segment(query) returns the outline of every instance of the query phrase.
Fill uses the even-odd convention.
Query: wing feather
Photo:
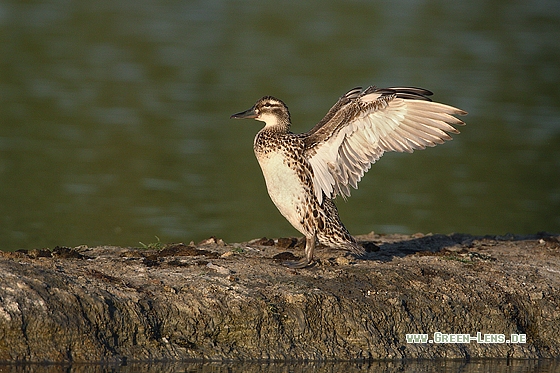
[[[302,135],[306,148],[306,155],[313,171],[313,180],[316,196],[321,204],[323,198],[333,198],[340,194],[344,197],[350,195],[350,186],[356,189],[358,183],[371,166],[375,162],[387,151],[409,152],[435,146],[451,139],[450,133],[455,134],[460,133],[454,126],[465,124],[454,115],[466,115],[464,111],[451,106],[431,101],[428,97],[432,92],[419,88],[405,87],[378,89],[372,86],[364,90],[359,87],[351,90],[341,97],[320,122],[309,132]]]

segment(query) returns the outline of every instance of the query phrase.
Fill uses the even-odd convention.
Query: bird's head
[[[282,101],[271,96],[265,96],[258,100],[253,107],[245,111],[231,115],[231,118],[241,119],[250,118],[265,122],[265,127],[290,127],[290,114],[286,105]]]

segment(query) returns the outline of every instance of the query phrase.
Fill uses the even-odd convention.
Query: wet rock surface
[[[237,360],[273,359],[288,360],[323,360],[445,358],[552,358],[560,355],[560,237],[542,233],[529,236],[476,237],[464,234],[442,235],[366,235],[357,237],[369,251],[364,258],[356,258],[339,251],[319,247],[314,267],[296,270],[286,268],[280,263],[302,256],[301,240],[296,238],[261,239],[230,245],[214,237],[197,244],[152,244],[146,248],[92,247],[63,248],[0,253],[0,361],[65,362],[176,360],[190,359]],[[484,343],[474,340],[469,343],[407,343],[406,334],[427,334],[431,340],[436,332],[487,336],[494,335],[526,335],[526,343]]]

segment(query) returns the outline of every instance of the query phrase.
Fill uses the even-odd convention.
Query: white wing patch
[[[452,125],[463,125],[462,121],[452,115],[467,114],[459,109],[446,105],[429,101],[394,97],[386,106],[374,104],[382,94],[373,92],[352,100],[348,105],[360,104],[360,112],[346,123],[342,123],[336,127],[336,133],[313,146],[308,160],[313,170],[313,180],[316,197],[321,204],[324,195],[329,198],[333,198],[339,194],[350,196],[350,186],[357,189],[357,184],[371,165],[387,151],[410,152],[439,144],[451,139],[448,133],[459,133]]]

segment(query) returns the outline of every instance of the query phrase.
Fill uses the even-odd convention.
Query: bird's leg
[[[305,253],[305,257],[298,261],[289,261],[284,263],[287,267],[297,269],[304,268],[312,264],[313,260],[313,256],[316,242],[316,238],[314,234],[313,236],[307,236],[306,239]]]

